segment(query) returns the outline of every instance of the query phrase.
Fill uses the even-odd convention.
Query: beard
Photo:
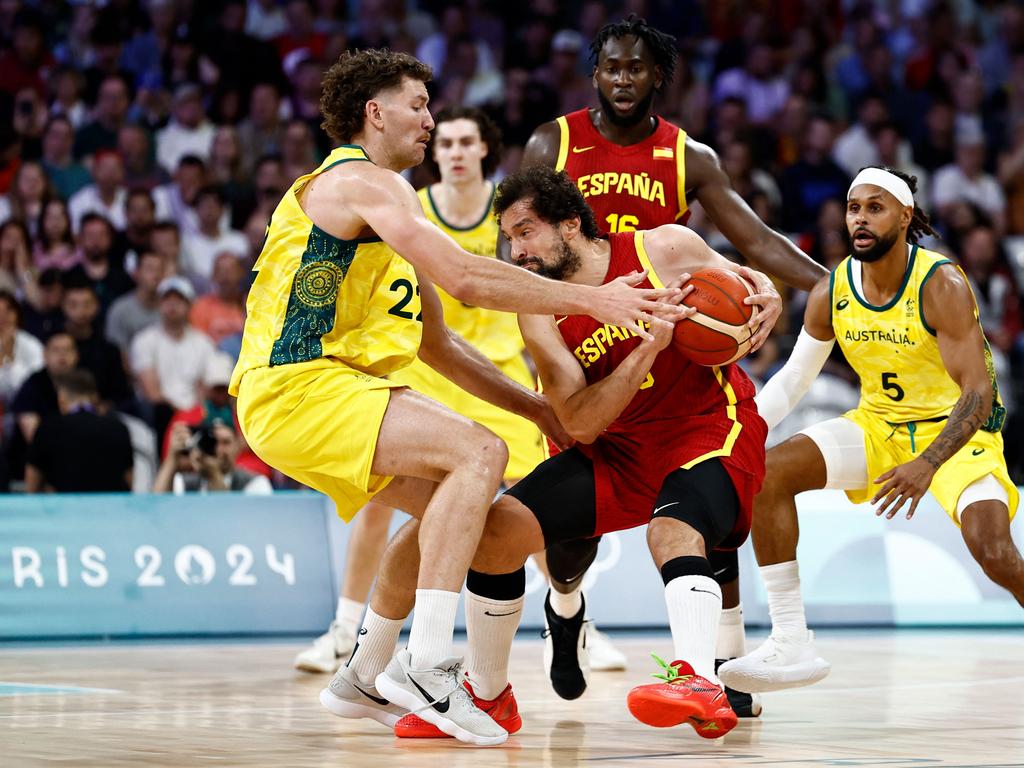
[[[859,261],[866,263],[872,263],[881,259],[894,245],[899,235],[898,231],[894,231],[884,235],[877,235],[870,233],[876,237],[873,244],[866,248],[859,250],[853,242],[852,236],[847,232],[846,234],[851,256]]]
[[[653,87],[645,97],[635,103],[632,112],[626,115],[619,114],[611,101],[607,99],[602,91],[598,88],[598,98],[602,113],[610,123],[618,127],[632,127],[649,118],[655,94]]]
[[[556,249],[556,259],[553,264],[547,265],[542,262],[538,263],[536,274],[554,280],[564,280],[573,275],[580,269],[581,259],[579,255],[573,252],[559,233]]]

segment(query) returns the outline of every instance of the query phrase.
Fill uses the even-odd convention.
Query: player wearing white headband
[[[916,179],[886,168],[862,169],[849,188],[846,218],[852,253],[809,294],[803,328],[790,359],[755,398],[761,414],[772,428],[797,404],[825,362],[836,341],[861,380],[861,403],[843,416],[816,424],[767,452],[767,477],[754,505],[752,538],[766,588],[773,634],[755,652],[721,665],[721,680],[739,691],[760,692],[811,684],[825,677],[831,666],[818,656],[804,616],[796,557],[798,530],[795,498],[799,492],[823,488],[844,489],[851,501],[878,503],[877,514],[890,519],[909,503],[908,520],[928,489],[959,527],[969,550],[989,578],[1024,605],[1024,561],[1010,537],[1010,522],[1018,505],[1018,491],[1008,476],[1000,431],[1004,420],[988,345],[979,322],[975,300],[964,273],[950,260],[917,244],[920,234],[933,234],[926,215],[913,203]]]

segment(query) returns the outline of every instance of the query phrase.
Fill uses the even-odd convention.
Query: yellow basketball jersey
[[[952,262],[940,254],[912,245],[902,284],[894,297],[883,306],[872,305],[865,299],[859,278],[861,263],[848,256],[832,273],[830,283],[830,306],[832,326],[845,357],[860,377],[861,393],[859,409],[878,416],[891,423],[937,420],[948,416],[962,392],[943,364],[934,330],[927,323],[922,308],[924,286],[937,268]],[[1000,431],[1005,412],[999,401],[990,352],[986,341],[985,354],[994,393],[993,411],[983,430]]]
[[[240,356],[233,375],[230,390],[235,395],[243,374],[252,368],[318,361],[330,366],[338,361],[372,376],[383,376],[409,364],[415,357],[423,334],[419,290],[414,267],[377,237],[341,240],[315,226],[298,203],[302,191],[313,178],[340,163],[354,161],[371,162],[360,146],[344,145],[334,150],[317,170],[296,179],[275,210],[269,223],[263,248],[254,268],[256,276],[247,298],[247,314]]]
[[[518,323],[514,314],[479,308],[461,302],[437,287],[442,303],[446,325],[483,353],[490,360],[499,363],[520,356],[525,346],[518,328]],[[418,194],[426,217],[455,240],[462,248],[477,255],[495,257],[499,228],[493,213],[493,189],[486,211],[479,221],[470,226],[461,228],[451,224],[442,217],[433,199],[430,185],[419,190]]]

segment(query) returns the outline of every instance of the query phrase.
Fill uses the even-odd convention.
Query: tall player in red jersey
[[[522,167],[536,164],[566,171],[575,181],[594,213],[599,227],[611,233],[653,228],[672,223],[685,223],[689,215],[688,201],[697,199],[709,217],[749,263],[802,290],[809,290],[828,272],[781,235],[767,227],[734,190],[713,149],[692,139],[685,131],[654,113],[654,98],[671,82],[677,62],[676,40],[632,16],[626,20],[605,25],[592,40],[593,78],[600,108],[579,110],[537,127],[526,147]],[[584,613],[579,588],[587,567],[597,554],[597,539],[570,549],[557,544],[546,553],[552,578],[554,613],[572,622],[578,611],[581,625]],[[713,569],[721,585],[725,604],[717,656],[721,661],[745,654],[745,645],[738,582],[738,559],[735,552],[714,554]],[[749,694],[727,691],[739,716],[757,715],[761,707]],[[553,656],[570,664],[578,663],[567,653],[554,649]],[[571,648],[576,643],[570,632],[563,635]]]
[[[530,553],[553,545],[586,543],[602,533],[647,525],[650,550],[663,578],[676,662],[666,665],[665,683],[638,686],[629,694],[629,708],[642,722],[662,726],[688,722],[704,738],[719,738],[736,724],[736,717],[715,674],[715,640],[723,600],[706,553],[717,548],[734,549],[747,538],[753,501],[763,479],[767,428],[753,404],[754,387],[738,365],[709,368],[690,363],[672,343],[673,323],[655,318],[648,342],[626,331],[577,316],[520,315],[520,325],[546,395],[576,446],[550,458],[498,500],[491,510],[467,583],[473,593],[491,598],[489,617],[515,610],[522,595],[509,597],[510,585],[524,583],[523,566]],[[579,190],[565,174],[535,166],[507,178],[499,186],[495,206],[515,264],[550,278],[596,286],[622,275],[645,270],[652,285],[683,285],[690,271],[710,266],[742,270],[755,284],[759,293],[749,301],[759,304],[766,320],[755,334],[755,344],[763,343],[780,311],[781,302],[767,276],[733,265],[708,247],[694,232],[677,225],[602,236]],[[492,691],[507,683],[480,674],[509,652],[513,633],[496,631],[499,619],[488,619],[487,631],[470,633],[468,676],[475,685],[481,676]],[[584,680],[552,678],[557,691],[566,699],[580,695]],[[472,631],[477,617],[466,615]]]

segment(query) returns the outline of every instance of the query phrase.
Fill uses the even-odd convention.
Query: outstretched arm
[[[809,294],[804,324],[792,353],[784,365],[764,386],[754,399],[758,410],[771,430],[788,415],[806,393],[826,362],[835,342],[829,315],[829,280],[823,277]]]
[[[751,264],[779,278],[789,285],[809,292],[819,280],[828,274],[825,268],[811,259],[785,237],[769,228],[735,191],[715,152],[710,147],[686,138],[686,184],[717,227]]]
[[[660,299],[673,295],[671,291],[631,288],[644,279],[643,275],[623,277],[599,287],[586,286],[553,281],[491,258],[476,256],[459,247],[454,240],[427,220],[414,189],[398,174],[361,162],[360,168],[344,173],[329,172],[318,178],[319,185],[311,190],[310,215],[320,228],[332,233],[353,231],[353,221],[361,221],[403,257],[460,301],[476,306],[512,312],[586,314],[604,322],[628,328],[646,337],[641,322],[648,321],[652,311],[671,311],[671,305],[660,303]]]
[[[949,265],[938,268],[924,286],[922,306],[923,315],[934,329],[943,363],[950,376],[960,386],[961,394],[940,433],[918,457],[883,474],[874,481],[882,486],[871,502],[881,501],[876,513],[891,519],[908,501],[912,502],[906,518],[911,518],[938,468],[961,449],[985,422],[993,407],[993,384],[989,377],[984,350],[985,341],[976,313],[974,298],[966,279],[956,267]]]
[[[560,447],[567,447],[571,442],[545,396],[514,381],[505,375],[484,355],[445,325],[442,304],[431,282],[420,278],[423,325],[423,336],[419,352],[420,359],[466,391],[499,407],[531,420]]]

